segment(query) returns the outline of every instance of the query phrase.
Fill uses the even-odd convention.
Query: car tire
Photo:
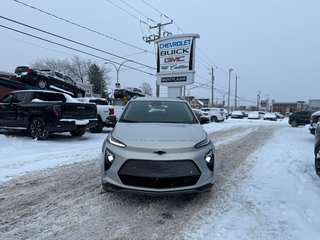
[[[315,167],[316,173],[320,178],[320,159],[319,158],[315,158]]]
[[[83,92],[79,91],[77,93],[76,91],[75,97],[77,98],[81,98],[85,97]]]
[[[43,140],[47,139],[47,138],[49,134],[48,130],[45,129],[45,124],[42,118],[38,117],[36,118],[34,118],[30,121],[28,129],[29,133],[33,139]]]
[[[291,126],[294,127],[298,127],[298,125],[299,125],[297,120],[293,120],[291,123]]]
[[[38,87],[42,89],[46,89],[48,85],[46,80],[42,79],[39,79],[37,85]]]
[[[92,128],[89,129],[91,133],[101,133],[103,129],[104,125],[100,116],[98,116],[98,121],[96,127]]]
[[[85,131],[85,129],[77,129],[79,130],[74,130],[70,131],[70,134],[75,137],[80,137],[84,135]]]
[[[218,120],[216,116],[212,116],[210,120],[212,121],[210,122],[218,122]]]

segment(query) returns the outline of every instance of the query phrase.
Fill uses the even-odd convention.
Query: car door
[[[4,96],[0,101],[0,125],[3,126],[8,126],[7,122],[9,118],[10,113],[10,109],[12,102],[13,98],[13,94],[11,94]]]
[[[303,111],[299,113],[300,116],[298,117],[302,120],[299,121],[303,124],[307,124],[310,123],[310,116],[311,116],[309,112],[307,111]]]
[[[5,120],[8,127],[21,127],[25,126],[24,121],[23,123],[24,119],[23,114],[26,114],[21,111],[20,105],[24,103],[26,98],[27,94],[26,92],[21,92],[19,93],[15,93],[12,97],[11,101],[10,102],[6,107],[6,116]]]

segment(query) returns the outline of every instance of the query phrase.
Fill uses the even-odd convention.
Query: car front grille
[[[119,170],[118,174],[123,184],[133,186],[139,187],[154,188],[171,188],[189,186],[196,184],[200,177],[201,173],[199,169],[192,160],[159,161],[151,160],[135,160],[127,160],[125,164]]]

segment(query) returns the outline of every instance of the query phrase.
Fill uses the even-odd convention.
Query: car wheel
[[[38,81],[38,87],[42,89],[46,89],[47,85],[48,85],[46,81],[42,79],[41,79],[39,80]]]
[[[211,118],[211,122],[218,122],[218,120],[216,116],[212,116]]]
[[[293,120],[291,123],[291,126],[294,127],[298,127],[298,125],[299,125],[297,120]]]
[[[49,134],[48,130],[45,129],[45,125],[43,119],[41,118],[35,118],[31,120],[29,124],[28,130],[30,134],[33,139],[44,140],[46,139]]]
[[[76,130],[70,131],[70,133],[72,136],[79,137],[83,136],[85,132],[85,129],[78,129],[80,130]]]
[[[83,98],[84,96],[83,92],[79,91],[75,94],[76,98]]]
[[[98,118],[98,122],[96,126],[96,127],[88,129],[91,131],[89,132],[96,133],[101,133],[103,129],[104,126],[102,121],[100,117],[100,115]]]
[[[320,175],[320,158],[315,158],[315,167],[316,173],[319,177]]]

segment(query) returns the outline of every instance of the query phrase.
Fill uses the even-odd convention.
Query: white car
[[[272,112],[266,112],[263,118],[265,120],[277,121],[277,117],[276,113]]]
[[[242,118],[240,119],[244,118],[244,113],[241,111],[233,111],[231,114],[231,118]]]
[[[86,97],[88,98],[77,98],[78,102],[95,103],[97,107],[98,120],[97,127],[88,129],[93,133],[101,133],[103,129],[103,127],[114,127],[116,123],[117,120],[115,112],[114,106],[110,105],[108,101],[106,99],[100,98],[90,97]]]
[[[260,115],[258,111],[252,111],[254,112],[250,112],[248,115],[248,119],[260,119]]]
[[[215,149],[213,144],[207,134],[203,129],[186,100],[142,97],[144,98],[134,98],[129,101],[113,131],[109,134],[105,140],[102,148],[101,165],[101,180],[102,186],[106,191],[133,192],[145,194],[164,195],[172,194],[195,193],[206,191],[210,191],[214,183],[215,169]]]
[[[225,112],[223,108],[217,108],[207,107],[209,108],[204,108],[200,109],[204,112],[204,114],[208,116],[211,122],[222,122],[227,118]]]

